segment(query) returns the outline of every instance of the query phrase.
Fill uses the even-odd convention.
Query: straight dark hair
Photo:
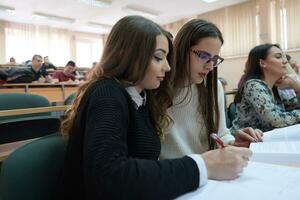
[[[144,77],[147,69],[153,57],[156,46],[156,37],[159,35],[164,35],[168,39],[169,45],[169,53],[167,57],[170,67],[172,68],[173,58],[173,48],[170,34],[163,29],[158,25],[152,21],[140,16],[126,16],[118,21],[113,27],[108,37],[100,63],[95,67],[89,80],[79,88],[78,92],[71,109],[67,111],[67,117],[62,122],[62,126],[61,130],[67,137],[71,132],[76,113],[82,99],[95,82],[107,78],[113,78],[117,80],[126,87],[138,84]],[[163,81],[158,89],[151,91],[152,90],[147,91],[147,100],[152,119],[159,135],[163,134],[162,130],[164,123],[167,127],[169,120],[166,113],[166,109],[171,105],[172,99],[172,95],[170,83],[166,81]],[[166,73],[166,77],[172,77],[172,69],[171,72]]]
[[[251,79],[258,79],[262,80],[264,75],[260,65],[260,59],[265,60],[269,54],[269,50],[273,47],[277,47],[277,48],[281,49],[279,45],[277,44],[272,44],[266,43],[268,44],[263,44],[256,46],[250,50],[245,66],[245,77],[241,82],[240,87],[235,97],[234,101],[236,104],[241,102],[244,87],[244,83]],[[276,99],[279,100],[278,95],[277,88],[275,85],[272,89]]]
[[[190,55],[191,47],[199,43],[202,39],[210,37],[217,38],[221,41],[222,45],[224,42],[223,37],[221,32],[216,25],[212,23],[205,20],[199,19],[193,19],[186,23],[179,31],[176,36],[174,41],[175,57],[175,77],[172,84],[175,92],[179,92],[180,88],[184,87],[187,82],[190,86],[186,95],[185,94],[185,99],[187,98],[189,93],[191,90],[190,63]],[[199,105],[198,112],[203,116],[208,138],[208,144],[210,149],[214,149],[214,144],[212,140],[209,135],[214,132],[218,132],[219,118],[218,96],[217,91],[218,87],[217,80],[217,68],[214,68],[207,76],[207,85],[205,86],[203,82],[197,85],[198,92],[202,95],[198,97],[199,101]]]

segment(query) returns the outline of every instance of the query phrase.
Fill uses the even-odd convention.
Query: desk
[[[71,94],[72,93],[77,92],[78,86],[79,88],[80,83],[18,83],[16,84],[6,84],[0,85],[0,93],[22,93],[35,94],[40,95],[45,97],[51,102],[63,102],[67,96]]]

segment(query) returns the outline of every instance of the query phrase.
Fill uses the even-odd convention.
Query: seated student
[[[246,65],[245,79],[243,85],[239,90],[235,98],[235,102],[237,105],[237,112],[235,120],[233,122],[233,130],[249,126],[260,129],[263,131],[268,131],[274,128],[283,127],[299,123],[300,121],[300,111],[298,108],[287,112],[286,105],[291,106],[291,103],[287,100],[281,99],[278,93],[278,87],[286,87],[294,89],[298,96],[300,89],[300,84],[289,76],[287,76],[287,59],[279,46],[275,44],[263,44],[255,47],[250,51]]]
[[[22,70],[24,69],[11,68],[13,69],[8,69],[8,70],[6,69],[0,70],[0,84],[9,83],[11,83],[20,78],[20,76],[24,75],[33,74],[27,69]],[[28,71],[28,73],[24,72],[27,71]],[[30,77],[33,77],[31,76],[28,77],[31,79]]]
[[[283,87],[285,88],[278,88],[278,93],[281,99],[287,102],[286,107],[288,109],[289,109],[300,108],[300,102],[294,89]],[[290,55],[286,54],[286,56],[288,63],[286,64],[287,70],[288,72],[286,76],[288,76],[296,81],[300,82],[300,78],[296,71],[294,71],[298,69],[297,68],[294,64],[295,64]],[[291,108],[290,108],[289,104],[291,104]]]
[[[49,57],[47,56],[45,56],[44,59],[43,68],[45,68],[46,70],[53,69],[51,70],[56,70],[56,67],[49,61]]]
[[[300,73],[299,67],[300,69],[300,67],[294,59],[293,60],[291,56],[287,54],[286,56],[288,61],[292,68],[299,77]]]
[[[51,78],[48,74],[48,73],[44,67],[42,67],[42,56],[38,55],[34,55],[32,59],[32,63],[30,67],[32,72],[34,76],[34,79],[31,81],[47,82],[51,82]]]
[[[0,84],[2,84],[6,83],[7,78],[8,76],[5,70],[0,70]]]
[[[6,83],[30,83],[34,81],[45,82],[51,82],[51,78],[48,74],[46,70],[42,67],[42,57],[39,55],[34,55],[32,59],[32,65],[28,66],[28,68],[13,68],[5,70],[5,72],[7,75]]]
[[[85,80],[87,80],[91,78],[92,76],[93,71],[96,67],[98,63],[97,62],[93,62],[92,65],[92,66],[87,72],[85,75]]]
[[[198,163],[206,163],[208,177],[214,179],[231,179],[236,178],[246,164],[251,152],[248,148],[229,147],[208,152],[201,157],[195,154],[177,159],[163,160],[158,160],[160,149],[160,137],[163,133],[162,121],[167,120],[166,111],[172,100],[169,89],[169,82],[164,81],[164,77],[171,76],[169,63],[172,59],[172,43],[166,32],[157,24],[145,18],[137,16],[128,16],[119,20],[113,27],[108,37],[100,64],[96,68],[90,79],[80,87],[77,96],[62,125],[62,131],[68,139],[68,143],[60,187],[59,197],[63,199],[165,199],[173,199],[188,192],[195,190],[201,185],[205,184],[207,177],[202,177],[202,169],[198,169]]]
[[[17,65],[16,61],[14,57],[11,57],[9,61],[10,62],[6,64],[13,65]]]
[[[57,71],[54,73],[52,78],[54,79],[58,79],[60,83],[61,82],[65,82],[70,80],[75,81],[76,79],[75,75],[74,74],[75,70],[76,72],[76,66],[75,62],[71,61],[69,61],[66,65],[63,70]]]
[[[209,135],[212,133],[217,133],[225,144],[248,147],[251,141],[252,142],[261,140],[260,132],[247,128],[237,131],[235,139],[230,133],[229,129],[226,126],[223,88],[220,82],[217,78],[217,67],[224,60],[219,55],[220,50],[223,43],[222,33],[213,23],[199,19],[193,19],[183,25],[177,34],[174,41],[175,55],[175,75],[171,89],[175,92],[175,97],[173,100],[173,105],[168,109],[168,113],[172,120],[172,122],[166,131],[165,139],[162,142],[161,158],[177,158],[187,154],[202,153],[214,148],[214,143]]]

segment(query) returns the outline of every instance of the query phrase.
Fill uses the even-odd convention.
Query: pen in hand
[[[222,148],[226,147],[225,146],[223,142],[220,138],[216,133],[212,133],[211,135],[210,133],[210,137]]]

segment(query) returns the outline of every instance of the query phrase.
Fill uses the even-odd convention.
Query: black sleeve
[[[89,101],[87,109],[87,116],[85,132],[84,151],[83,155],[86,189],[89,196],[97,197],[95,199],[172,199],[190,191],[197,189],[199,185],[199,171],[197,165],[194,160],[189,157],[184,157],[179,159],[161,160],[163,161],[130,158],[128,155],[128,149],[126,140],[127,132],[127,128],[129,121],[128,108],[125,97],[120,99],[120,96],[100,97],[93,94]]]
[[[45,77],[49,75],[45,67],[43,66],[42,65],[41,72],[42,76]]]
[[[5,70],[0,70],[0,80],[6,81],[8,76]]]

